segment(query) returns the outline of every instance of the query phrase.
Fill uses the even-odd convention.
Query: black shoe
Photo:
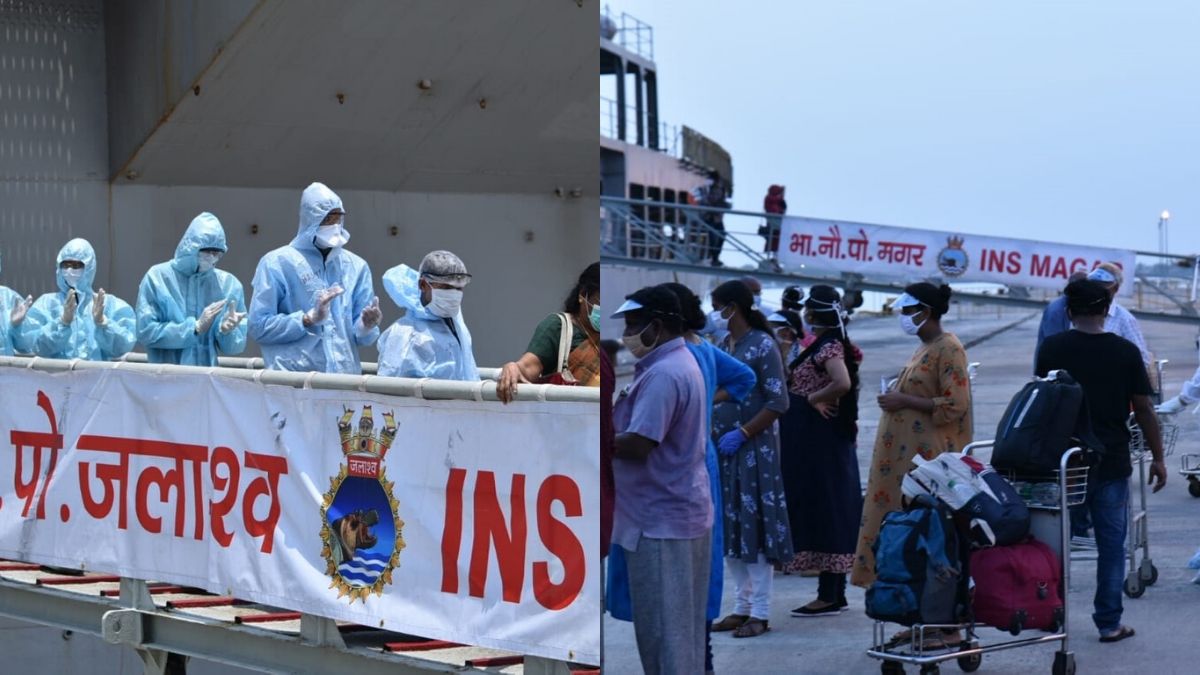
[[[791,616],[803,618],[810,617],[829,616],[836,615],[848,609],[848,605],[841,603],[830,604],[819,608],[814,608],[809,605],[804,606],[794,609],[790,612]]]

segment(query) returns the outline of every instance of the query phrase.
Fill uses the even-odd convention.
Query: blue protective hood
[[[227,251],[226,237],[220,222],[212,213],[204,212],[194,218],[177,246],[172,266],[178,272],[186,276],[196,274],[198,267],[198,251],[208,248]]]
[[[93,284],[97,269],[95,254],[93,247],[87,240],[80,238],[69,240],[61,249],[56,260],[56,274],[57,286],[60,292],[65,294],[69,287],[62,276],[61,263],[67,260],[74,260],[84,263],[84,273],[76,289],[84,298],[88,298],[93,292]]]
[[[314,182],[304,190],[299,209],[299,220],[298,233],[290,245],[302,251],[308,251],[319,254],[318,250],[313,241],[319,226],[327,214],[334,209],[344,209],[342,201],[339,196],[322,183]]]
[[[402,264],[388,270],[383,276],[384,287],[389,297],[411,317],[429,321],[440,321],[443,319],[433,314],[421,303],[419,283],[420,276],[418,271]]]

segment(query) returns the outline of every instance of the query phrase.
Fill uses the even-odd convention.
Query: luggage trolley
[[[1131,413],[1126,422],[1130,435],[1130,446],[1131,460],[1137,466],[1138,506],[1135,510],[1133,498],[1127,500],[1127,517],[1126,556],[1128,572],[1122,588],[1128,597],[1135,599],[1143,595],[1147,586],[1155,584],[1158,577],[1158,571],[1150,556],[1149,543],[1148,510],[1146,492],[1147,481],[1145,463],[1151,453],[1142,430]],[[1158,419],[1161,433],[1164,457],[1173,453],[1180,429],[1176,423],[1160,415]],[[1072,559],[1077,560],[1096,560],[1095,538],[1072,537]],[[1156,363],[1161,383],[1163,366],[1168,362],[1161,360]],[[1188,460],[1184,457],[1185,468]]]
[[[973,619],[961,624],[914,624],[908,641],[892,647],[887,644],[886,622],[875,620],[873,628],[873,645],[866,654],[881,661],[881,673],[896,675],[903,674],[905,664],[919,666],[921,675],[939,675],[941,663],[954,660],[963,672],[973,672],[981,667],[983,654],[1017,648],[1059,642],[1052,668],[1053,675],[1074,675],[1076,668],[1074,653],[1069,650],[1068,628],[1069,606],[1066,596],[1070,581],[1070,528],[1068,514],[1069,507],[1082,504],[1086,496],[1089,465],[1072,466],[1073,460],[1084,451],[1076,446],[1062,455],[1059,469],[1051,474],[1034,476],[1007,473],[1006,478],[1015,484],[1051,485],[1052,489],[1020,490],[1021,495],[1031,513],[1031,534],[1051,547],[1058,554],[1062,570],[1061,588],[1064,596],[1062,620],[1058,630],[1038,636],[1007,640],[985,645],[979,639]],[[926,631],[933,635],[944,629],[965,630],[966,638],[959,648],[924,649]],[[968,454],[993,445],[994,440],[970,443],[963,451]]]
[[[1194,497],[1200,498],[1200,454],[1189,453],[1181,455],[1181,467],[1179,474],[1188,480],[1188,492]]]

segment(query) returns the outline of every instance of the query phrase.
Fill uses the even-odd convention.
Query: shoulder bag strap
[[[573,327],[569,315],[565,313],[558,313],[561,324],[560,337],[558,353],[558,359],[559,361],[556,372],[562,372],[566,370],[571,349],[571,345],[573,338]]]

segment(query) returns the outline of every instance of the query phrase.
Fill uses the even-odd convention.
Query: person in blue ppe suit
[[[213,214],[205,212],[194,218],[176,248],[174,259],[151,267],[141,282],[136,306],[138,339],[146,348],[149,362],[204,366],[217,366],[218,355],[237,355],[245,349],[247,329],[244,322],[246,311],[242,284],[230,273],[216,268],[216,264],[227,249],[225,234],[219,221]]]
[[[383,281],[387,293],[402,310],[400,318],[385,331],[379,341],[378,375],[400,377],[479,381],[478,372],[472,350],[471,336],[460,309],[464,288],[472,279],[461,259],[450,251],[438,250],[425,255],[417,271],[403,264],[389,270],[384,274]]]
[[[344,227],[345,210],[338,195],[321,183],[313,183],[304,190],[300,204],[298,233],[290,244],[271,251],[260,260],[252,283],[253,292],[249,315],[249,336],[260,344],[267,369],[359,374],[361,370],[359,347],[373,344],[378,338],[381,314],[369,267],[362,258],[343,248],[351,237]]]
[[[20,328],[33,302],[32,295],[22,299],[20,294],[6,286],[0,285],[0,355],[11,356],[18,352],[29,352],[30,348],[24,342]]]
[[[133,309],[118,297],[107,294],[103,288],[93,292],[97,263],[93,247],[85,239],[75,238],[65,244],[57,256],[58,268],[56,272],[58,291],[42,295],[30,308],[21,328],[22,337],[37,356],[52,358],[94,360],[112,360],[122,356],[132,349],[136,342],[136,319]]]

